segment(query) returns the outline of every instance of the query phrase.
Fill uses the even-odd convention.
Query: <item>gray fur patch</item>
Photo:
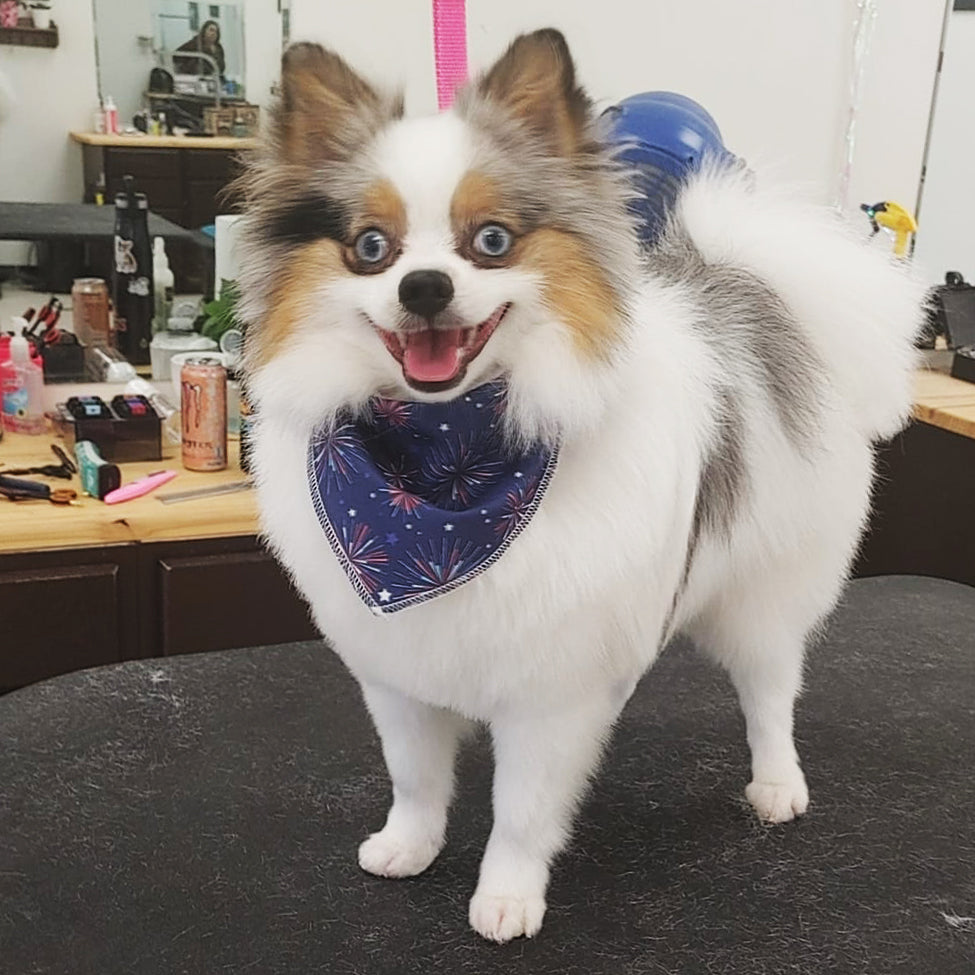
[[[730,390],[725,388],[720,394],[714,442],[701,471],[688,551],[685,580],[702,530],[718,535],[729,535],[747,489],[747,473],[744,456],[745,438],[745,423],[741,408]]]
[[[669,639],[671,626],[680,600],[686,588],[702,533],[706,531],[711,535],[728,537],[741,507],[748,488],[747,472],[744,460],[744,418],[740,406],[729,389],[720,392],[715,439],[701,469],[691,525],[688,535],[682,572],[662,630],[664,643]]]
[[[752,383],[771,401],[786,433],[796,448],[809,450],[818,443],[823,387],[826,380],[826,369],[792,313],[780,296],[754,273],[742,267],[707,263],[681,226],[672,224],[658,248],[651,251],[647,258],[651,271],[684,287],[700,307],[699,329],[706,342],[715,350],[730,383]]]

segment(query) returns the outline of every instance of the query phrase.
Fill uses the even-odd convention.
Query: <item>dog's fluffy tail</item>
[[[912,398],[912,379],[917,357],[913,342],[923,323],[925,289],[906,263],[873,248],[833,211],[798,200],[797,196],[777,189],[765,189],[750,174],[706,171],[694,180],[680,198],[680,218],[705,260],[748,268],[780,294],[826,364],[841,399],[848,405],[853,423],[867,439],[881,439],[895,434],[908,418]]]

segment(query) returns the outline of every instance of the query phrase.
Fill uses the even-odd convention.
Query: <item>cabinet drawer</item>
[[[63,673],[121,660],[132,655],[137,592],[131,572],[125,572],[124,560],[72,565],[39,565],[35,568],[0,571],[0,617],[3,621],[4,638],[0,643],[0,689],[7,690]]]
[[[187,218],[191,227],[196,228],[212,223],[218,214],[231,212],[230,205],[224,201],[223,193],[225,185],[218,181],[194,181],[187,184]]]
[[[104,157],[106,179],[110,181],[113,176],[120,177],[129,173],[138,180],[146,179],[170,180],[178,183],[182,177],[180,151],[176,149],[160,149],[116,148],[112,147],[106,150]]]
[[[310,621],[307,608],[274,560],[264,551],[244,551],[186,557],[171,554],[158,560],[158,602],[162,644],[157,650],[164,655],[270,644],[315,638],[318,634]]]
[[[218,180],[222,182],[228,182],[240,174],[241,169],[235,152],[220,150],[196,149],[198,150],[183,150],[183,164],[185,177],[189,180]]]

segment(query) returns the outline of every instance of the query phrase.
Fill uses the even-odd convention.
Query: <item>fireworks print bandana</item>
[[[324,532],[357,593],[375,614],[391,613],[444,594],[488,569],[504,552],[535,513],[556,466],[558,452],[539,446],[517,453],[505,448],[501,435],[501,418],[505,403],[505,384],[497,382],[478,387],[450,402],[432,404],[372,399],[367,417],[341,420],[331,430],[315,433],[309,445],[308,474],[312,500]]]

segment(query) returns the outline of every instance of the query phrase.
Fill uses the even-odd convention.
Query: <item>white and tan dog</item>
[[[780,823],[805,812],[809,796],[791,735],[806,643],[841,591],[869,507],[874,442],[900,429],[909,411],[913,337],[921,321],[922,287],[849,234],[833,215],[735,175],[706,171],[687,186],[664,238],[642,253],[627,208],[627,179],[603,146],[562,36],[551,29],[519,37],[489,71],[462,92],[453,110],[433,118],[403,119],[400,101],[378,94],[337,56],[314,45],[295,45],[284,56],[281,100],[267,145],[248,175],[243,268],[249,386],[257,405],[256,472],[266,538],[308,601],[321,631],[358,680],[381,739],[394,793],[388,820],[358,850],[363,869],[389,878],[420,874],[444,844],[456,748],[473,721],[489,725],[495,755],[494,822],[468,916],[481,936],[503,941],[540,930],[551,861],[567,842],[575,810],[623,704],[671,635],[682,631],[731,674],[745,716],[753,766],[745,794],[761,819]],[[558,466],[536,513],[500,559],[457,589],[393,615],[374,615],[352,588],[315,511],[306,470],[310,438],[379,397],[412,402],[445,402],[498,378],[508,386],[504,425],[512,443],[559,446]]]

